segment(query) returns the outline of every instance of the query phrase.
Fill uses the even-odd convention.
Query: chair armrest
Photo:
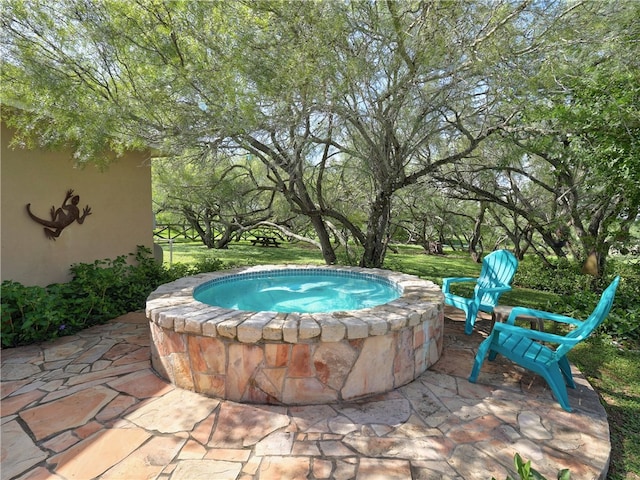
[[[509,333],[535,340],[560,344],[569,345],[573,346],[581,341],[577,338],[572,338],[560,335],[544,332],[543,332],[505,323],[496,323],[493,328],[492,333],[495,332],[499,334],[501,332]]]
[[[449,288],[450,284],[454,283],[469,282],[476,282],[478,278],[474,277],[445,277],[447,278],[443,278],[443,293],[449,293]]]
[[[497,287],[480,287],[477,291],[481,294],[487,292],[504,292],[512,290],[512,286],[501,286]]]
[[[522,307],[514,307],[511,311],[506,323],[513,326],[517,317],[522,316],[534,317],[539,319],[556,321],[557,322],[570,324],[578,326],[582,324],[582,322],[567,316],[562,315],[549,312]]]

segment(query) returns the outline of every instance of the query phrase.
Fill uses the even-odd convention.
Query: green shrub
[[[519,264],[517,272],[514,280],[515,285],[536,290],[549,291],[561,295],[566,295],[571,294],[578,290],[583,290],[589,287],[592,278],[586,276],[581,273],[581,265],[564,258],[553,260],[551,266],[547,265],[538,256],[526,256]]]
[[[138,252],[128,255],[134,257],[135,263],[127,263],[128,256],[120,256],[113,260],[97,260],[90,264],[81,263],[72,265],[70,270],[74,278],[68,283],[50,285],[45,288],[37,286],[25,286],[17,282],[8,281],[2,282],[1,301],[1,344],[3,348],[28,344],[74,333],[89,326],[102,323],[125,313],[144,308],[147,296],[159,285],[181,277],[223,268],[222,262],[214,259],[208,259],[189,266],[175,265],[169,269],[155,262],[149,249],[138,246]]]
[[[49,338],[55,337],[65,328],[63,323],[64,315],[60,310],[58,300],[55,296],[49,295],[47,289],[37,286],[26,287],[17,282],[5,281],[2,285],[1,316],[1,337],[2,347],[30,343]]]
[[[522,287],[550,291],[562,296],[549,307],[552,311],[583,319],[589,315],[597,303],[601,293],[617,274],[622,279],[617,290],[613,307],[608,317],[600,328],[601,332],[620,342],[630,342],[634,344],[640,341],[640,264],[612,259],[608,262],[605,274],[593,288],[593,277],[581,273],[581,265],[577,262],[566,259],[557,259],[550,268],[537,257],[527,257],[520,263],[514,283]]]
[[[206,257],[196,262],[196,264],[192,266],[192,271],[191,276],[198,273],[218,271],[226,268],[224,263],[220,259]]]
[[[173,264],[165,270],[165,275],[166,279],[164,283],[188,276],[197,275],[195,274],[218,271],[229,267],[220,260],[213,258],[203,258],[192,264],[175,263]]]

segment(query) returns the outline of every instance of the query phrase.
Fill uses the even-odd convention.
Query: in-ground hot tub
[[[412,276],[383,270],[342,267],[260,266],[196,275],[163,285],[149,296],[146,310],[152,337],[152,366],[159,374],[177,386],[208,395],[240,402],[285,404],[289,405],[330,403],[355,399],[389,391],[415,379],[439,358],[442,350],[444,296],[437,284]],[[272,277],[280,277],[285,281],[290,274],[333,275],[344,282],[350,277],[388,285],[397,292],[398,298],[383,304],[360,309],[310,313],[285,311],[249,311],[210,305],[194,299],[211,287],[227,283],[233,286],[226,292],[247,290],[243,283],[233,284],[238,279],[260,282]],[[216,303],[214,299],[204,298],[210,303]]]
[[[342,270],[321,268],[283,268],[257,272],[248,272],[222,276],[199,285],[194,291],[194,299],[207,304],[236,310],[255,311],[271,311],[281,313],[328,313],[338,311],[360,310],[384,304],[396,299],[402,294],[400,287],[392,281],[381,276]]]

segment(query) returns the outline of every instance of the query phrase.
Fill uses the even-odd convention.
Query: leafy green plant
[[[68,283],[50,285],[46,287],[25,286],[17,282],[8,281],[2,282],[1,319],[2,329],[0,333],[2,347],[18,346],[74,333],[89,326],[107,321],[125,313],[143,308],[147,297],[157,286],[180,277],[223,268],[224,264],[217,259],[207,259],[193,265],[175,266],[168,269],[154,261],[149,248],[139,247],[135,254],[123,255],[114,259],[97,260],[92,263],[73,264],[70,270],[74,278]],[[134,262],[127,262],[132,255]]]
[[[2,326],[1,335],[3,347],[20,343],[30,343],[58,335],[61,322],[61,314],[55,298],[50,296],[45,288],[36,286],[26,287],[17,282],[5,281],[2,285],[1,318]]]
[[[517,452],[514,457],[514,464],[520,480],[547,480],[547,478],[541,474],[531,466],[531,460],[525,462]],[[561,469],[557,475],[557,480],[570,480],[570,473],[569,469]],[[506,480],[514,480],[512,476],[507,476]],[[494,476],[491,480],[496,480]]]

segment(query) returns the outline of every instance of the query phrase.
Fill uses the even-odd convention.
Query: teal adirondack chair
[[[487,339],[480,344],[469,380],[470,382],[475,383],[485,358],[489,353],[489,359],[494,360],[499,353],[525,368],[537,373],[545,379],[559,403],[567,411],[572,411],[569,404],[566,385],[575,389],[575,384],[566,355],[575,345],[584,340],[605,320],[611,308],[620,278],[618,275],[603,293],[597,305],[589,317],[583,321],[557,314],[521,307],[513,308],[506,323],[496,323]],[[577,326],[564,336],[532,330],[514,325],[516,318],[521,315],[570,324]],[[557,345],[555,349],[541,342]]]
[[[445,303],[452,306],[463,310],[466,314],[465,325],[465,334],[471,334],[479,311],[492,313],[502,293],[511,290],[511,283],[515,275],[518,265],[518,261],[512,253],[506,250],[497,250],[488,255],[483,259],[481,271],[479,277],[449,277],[443,279],[443,292],[445,296]],[[461,282],[476,282],[472,298],[463,297],[450,292],[451,284]]]

